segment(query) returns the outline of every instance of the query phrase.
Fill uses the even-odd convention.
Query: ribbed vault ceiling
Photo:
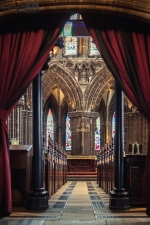
[[[52,12],[52,13],[60,11],[75,12],[75,10],[79,12],[87,11],[92,12],[92,11],[96,12],[100,12],[112,14],[118,14],[123,15],[127,17],[132,17],[137,18],[141,20],[146,20],[148,23],[150,20],[150,0],[29,0],[1,0],[0,3],[0,15],[1,17],[8,16],[15,16],[24,11],[26,11],[26,7],[29,2],[31,3],[30,7],[34,7],[34,3],[37,4],[38,2],[38,8],[39,12]]]

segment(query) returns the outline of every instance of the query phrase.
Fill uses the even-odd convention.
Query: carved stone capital
[[[76,111],[74,112],[68,112],[69,119],[70,118],[76,118],[85,117],[92,118],[96,118],[100,115],[99,114],[98,112],[88,112],[80,111]]]

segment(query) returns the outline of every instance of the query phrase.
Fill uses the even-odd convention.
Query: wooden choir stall
[[[32,145],[10,145],[10,161],[11,173],[12,193],[12,205],[22,205],[24,204],[27,197],[27,193],[31,190],[31,186],[32,166],[32,156],[33,152]]]
[[[49,197],[50,200],[51,196],[52,195],[57,192],[57,190],[63,186],[67,181],[67,157],[65,152],[56,144],[54,148],[53,143],[53,142],[54,141],[50,140],[50,143],[47,149],[46,147],[45,150],[43,154],[43,159],[44,165],[43,174],[44,180],[43,178],[44,183],[45,184],[43,184],[46,191],[48,191]]]
[[[132,152],[129,144],[129,147],[128,154],[124,155],[124,186],[126,190],[129,194],[130,205],[138,207],[139,206],[144,206],[142,202],[142,184],[146,159],[146,155],[143,155],[142,151],[142,147],[136,142],[132,145]],[[114,186],[114,161],[115,157],[114,150],[114,146],[113,141],[108,144],[105,144],[97,154],[97,182],[100,188],[101,187],[107,194],[111,191]]]
[[[17,205],[25,205],[26,200],[28,196],[28,192],[31,191],[32,187],[31,182],[32,184],[32,163],[33,149],[32,145],[10,145],[10,160],[11,172],[12,194],[12,203],[14,206]],[[53,146],[49,147],[48,146],[48,151],[43,151],[43,185],[46,191],[48,191],[49,197],[49,198],[63,185],[67,182],[67,158],[65,152],[63,151],[56,145],[54,149],[53,150]]]

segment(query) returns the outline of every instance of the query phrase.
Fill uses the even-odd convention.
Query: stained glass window
[[[48,147],[48,136],[50,135],[51,139],[54,140],[54,134],[53,121],[53,117],[51,109],[49,109],[47,117],[47,140],[46,141],[47,143],[46,143]]]
[[[67,114],[66,123],[66,150],[71,150],[72,136],[70,128],[70,120]]]
[[[62,32],[62,36],[72,36],[72,22],[66,22],[65,26],[64,27]]]
[[[66,36],[65,39],[64,45],[65,45],[64,51],[64,55],[77,55],[77,38],[75,37],[70,36]]]
[[[92,38],[90,38],[90,48],[89,51],[90,49],[89,55],[91,56],[95,56],[93,55],[97,56],[95,55],[100,55],[100,54],[95,44],[94,43]]]
[[[96,121],[96,125],[95,138],[95,150],[100,150],[100,117],[98,117]]]
[[[78,13],[74,14],[69,18],[72,20],[77,20],[78,18],[78,14],[76,14]]]
[[[112,138],[114,138],[115,132],[115,112],[114,112],[112,120]]]

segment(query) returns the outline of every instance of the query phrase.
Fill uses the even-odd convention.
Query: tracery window
[[[96,125],[95,138],[95,150],[100,150],[100,117],[98,117],[96,121]]]
[[[46,140],[46,144],[48,147],[49,134],[50,136],[50,137],[53,141],[54,139],[54,132],[53,121],[53,117],[52,110],[50,109],[48,110],[47,119],[47,131],[46,138],[47,136]]]
[[[70,119],[67,114],[66,121],[66,150],[71,150],[72,138],[72,134],[70,128]]]

